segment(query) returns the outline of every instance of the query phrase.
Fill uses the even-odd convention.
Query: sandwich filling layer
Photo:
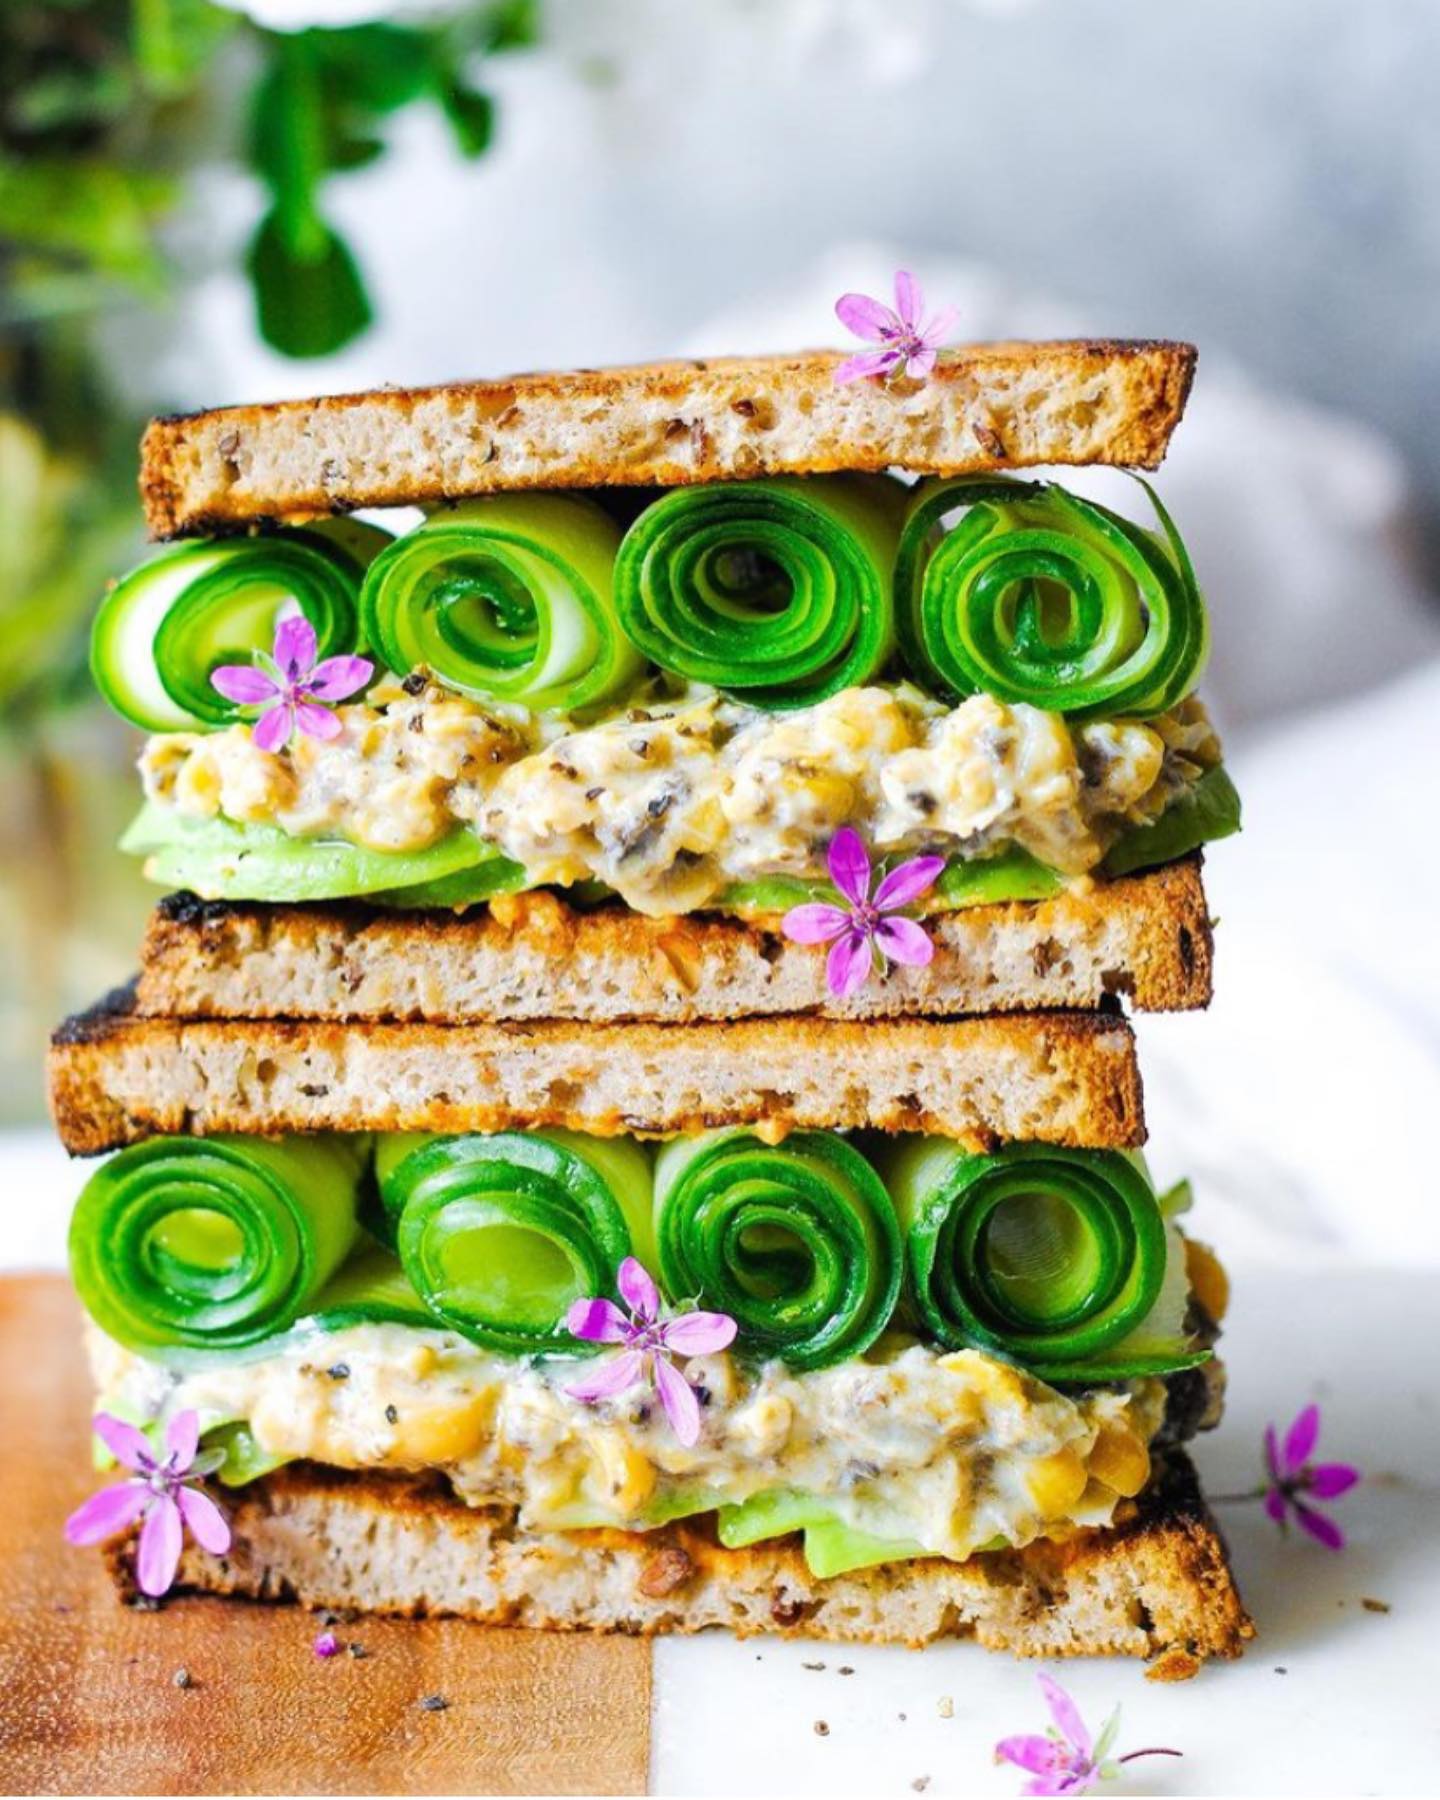
[[[730,1353],[693,1358],[685,1369],[701,1400],[702,1431],[695,1446],[680,1445],[654,1396],[639,1388],[596,1408],[568,1396],[586,1364],[500,1359],[450,1332],[376,1323],[296,1340],[275,1355],[237,1363],[170,1370],[91,1331],[89,1353],[105,1408],[147,1422],[194,1407],[207,1434],[239,1451],[221,1479],[242,1480],[293,1458],[348,1468],[441,1472],[468,1503],[516,1506],[522,1525],[543,1530],[609,1525],[640,1530],[688,1514],[719,1511],[722,1535],[736,1542],[803,1527],[817,1535],[811,1554],[855,1554],[862,1539],[891,1557],[930,1553],[960,1559],[1000,1541],[1015,1545],[1109,1523],[1149,1479],[1150,1448],[1165,1411],[1165,1383],[1153,1378],[1071,1397],[978,1350],[943,1352],[899,1339],[882,1341],[870,1355],[828,1369],[796,1372],[775,1359],[754,1368]]]
[[[815,706],[778,716],[704,690],[630,707],[583,727],[447,692],[422,675],[376,685],[364,703],[340,707],[334,739],[298,738],[284,757],[260,749],[247,726],[152,737],[140,762],[151,806],[175,814],[173,841],[183,844],[184,821],[218,821],[277,828],[289,838],[344,841],[380,853],[414,856],[465,832],[519,872],[506,886],[604,884],[638,911],[663,915],[764,898],[769,887],[824,880],[826,846],[843,826],[856,829],[881,857],[928,853],[979,866],[1018,852],[1060,882],[1089,876],[1118,841],[1193,799],[1200,781],[1221,765],[1220,745],[1202,705],[1194,698],[1155,718],[1074,722],[1034,707],[976,694],[950,709],[908,686],[851,688]]]

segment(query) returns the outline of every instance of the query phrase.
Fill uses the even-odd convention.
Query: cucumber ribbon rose
[[[620,631],[612,596],[612,574],[621,531],[597,502],[574,495],[530,494],[479,499],[431,516],[419,529],[391,544],[369,567],[360,601],[364,636],[388,667],[400,675],[426,666],[442,684],[474,697],[522,704],[536,711],[578,711],[613,697],[634,683],[642,671],[642,660]]]
[[[617,607],[624,630],[640,652],[664,671],[737,693],[756,707],[779,709],[803,707],[875,678],[889,658],[894,642],[892,578],[903,489],[888,478],[846,475],[818,481],[787,478],[675,489],[646,507],[626,533],[615,570]]]
[[[924,481],[916,487],[908,505],[895,573],[897,624],[903,656],[918,682],[951,697],[987,692],[1011,704],[1023,703],[1076,716],[1154,715],[1170,709],[1194,689],[1209,649],[1206,610],[1184,543],[1153,490],[1143,481],[1160,529],[1147,531],[1110,510],[1056,486],[988,476]]]
[[[612,1292],[617,1268],[628,1255],[649,1259],[652,1176],[649,1154],[636,1143],[625,1138],[597,1139],[559,1130],[456,1136],[406,1134],[380,1139],[376,1157],[377,1231],[397,1248],[402,1266],[416,1292],[437,1319],[484,1347],[512,1355],[576,1347],[563,1333],[565,1316],[575,1299]]]
[[[776,1355],[795,1368],[821,1368],[862,1354],[881,1333],[896,1308],[903,1271],[900,1235],[890,1197],[869,1162],[843,1138],[826,1132],[797,1132],[772,1147],[747,1130],[737,1128],[674,1141],[660,1149],[656,1166],[656,1233],[662,1284],[670,1296],[684,1296],[736,1319],[742,1348],[755,1355]]]
[[[1179,1318],[1160,1318],[1185,1304],[1184,1252],[1138,1158],[1124,1153],[1014,1143],[990,1154],[973,1154],[956,1144],[936,1138],[902,1139],[876,1153],[906,1236],[909,1294],[924,1335],[950,1348],[974,1347],[996,1353],[1051,1381],[1113,1380],[1185,1366],[1203,1358],[1188,1353]]]
[[[74,1285],[91,1316],[111,1337],[134,1350],[239,1349],[284,1332],[312,1310],[357,1241],[359,1194],[369,1159],[369,1138],[327,1135],[290,1139],[160,1137],[123,1150],[92,1175],[77,1204],[68,1238]]]
[[[102,602],[91,635],[91,667],[96,684],[113,707],[133,724],[154,732],[229,725],[249,716],[249,704],[226,697],[211,682],[212,673],[221,666],[243,664],[271,651],[281,616],[298,610],[315,632],[315,661],[359,649],[358,599],[364,567],[390,536],[377,528],[346,519],[266,535],[188,544],[163,552],[122,579]]]

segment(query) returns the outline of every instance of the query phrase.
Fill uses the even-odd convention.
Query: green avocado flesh
[[[522,868],[466,829],[457,828],[427,849],[411,852],[380,852],[339,839],[293,838],[276,827],[189,818],[152,801],[144,807],[121,839],[121,850],[145,857],[148,878],[171,889],[189,889],[203,898],[291,903],[361,897],[394,907],[460,909],[533,886]],[[1204,775],[1190,796],[1171,807],[1156,823],[1127,833],[1111,849],[1100,869],[1104,876],[1119,876],[1167,863],[1240,829],[1240,799],[1223,767]],[[988,903],[1043,900],[1063,892],[1065,880],[1027,852],[1014,846],[983,859],[953,858],[936,883],[935,896],[944,911]],[[749,916],[775,914],[830,893],[828,883],[774,877],[732,885],[720,894],[711,909]],[[589,907],[609,897],[602,883],[585,882],[565,891],[572,904]]]

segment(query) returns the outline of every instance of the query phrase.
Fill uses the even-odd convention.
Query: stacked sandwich
[[[1158,464],[1187,397],[1194,352],[1171,343],[970,346],[919,378],[836,383],[834,355],[662,365],[244,408],[156,421],[144,442],[143,492],[153,534],[179,540],[113,587],[95,624],[93,674],[108,700],[143,732],[144,807],[124,842],[163,887],[136,984],[61,1028],[51,1054],[54,1116],[72,1152],[111,1152],[79,1197],[70,1243],[101,1408],[154,1432],[194,1411],[230,1547],[185,1546],[180,1580],[210,1591],[554,1627],[767,1630],[890,1642],[966,1634],[1018,1652],[1163,1654],[1172,1673],[1236,1651],[1250,1630],[1182,1444],[1218,1417],[1224,1275],[1146,1168],[1140,1078],[1121,996],[1140,1009],[1206,1005],[1212,952],[1198,847],[1236,828],[1238,807],[1196,687],[1207,645],[1204,605],[1179,531],[1147,486],[1113,475],[1124,512],[1006,468]]]

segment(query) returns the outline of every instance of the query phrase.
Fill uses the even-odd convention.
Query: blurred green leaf
[[[479,157],[489,148],[493,138],[495,108],[489,96],[455,79],[441,87],[439,97],[461,151],[468,157]]]
[[[494,52],[530,47],[539,42],[540,22],[537,0],[496,0],[487,10],[486,48]]]
[[[167,99],[189,91],[208,64],[221,41],[240,25],[238,15],[207,0],[131,0],[131,43],[139,77],[149,92]]]
[[[0,160],[0,236],[13,244],[79,260],[104,273],[119,278],[137,290],[157,297],[164,289],[164,266],[152,239],[152,224],[173,198],[173,185],[163,178],[97,161],[31,158]]]
[[[58,67],[39,73],[23,85],[16,84],[8,96],[9,123],[25,134],[36,135],[77,127],[107,126],[121,119],[133,101],[133,85],[126,70],[112,62],[93,66]]]
[[[302,35],[310,41],[331,106],[383,114],[401,108],[423,95],[430,85],[432,68],[430,39],[425,32],[384,22],[335,29],[313,30]]]
[[[255,289],[259,327],[264,340],[287,357],[303,358],[327,355],[344,346],[370,325],[372,312],[357,265],[343,241],[317,217],[315,222],[319,235],[318,253],[298,253],[277,207],[264,217],[249,250],[247,266]]]

